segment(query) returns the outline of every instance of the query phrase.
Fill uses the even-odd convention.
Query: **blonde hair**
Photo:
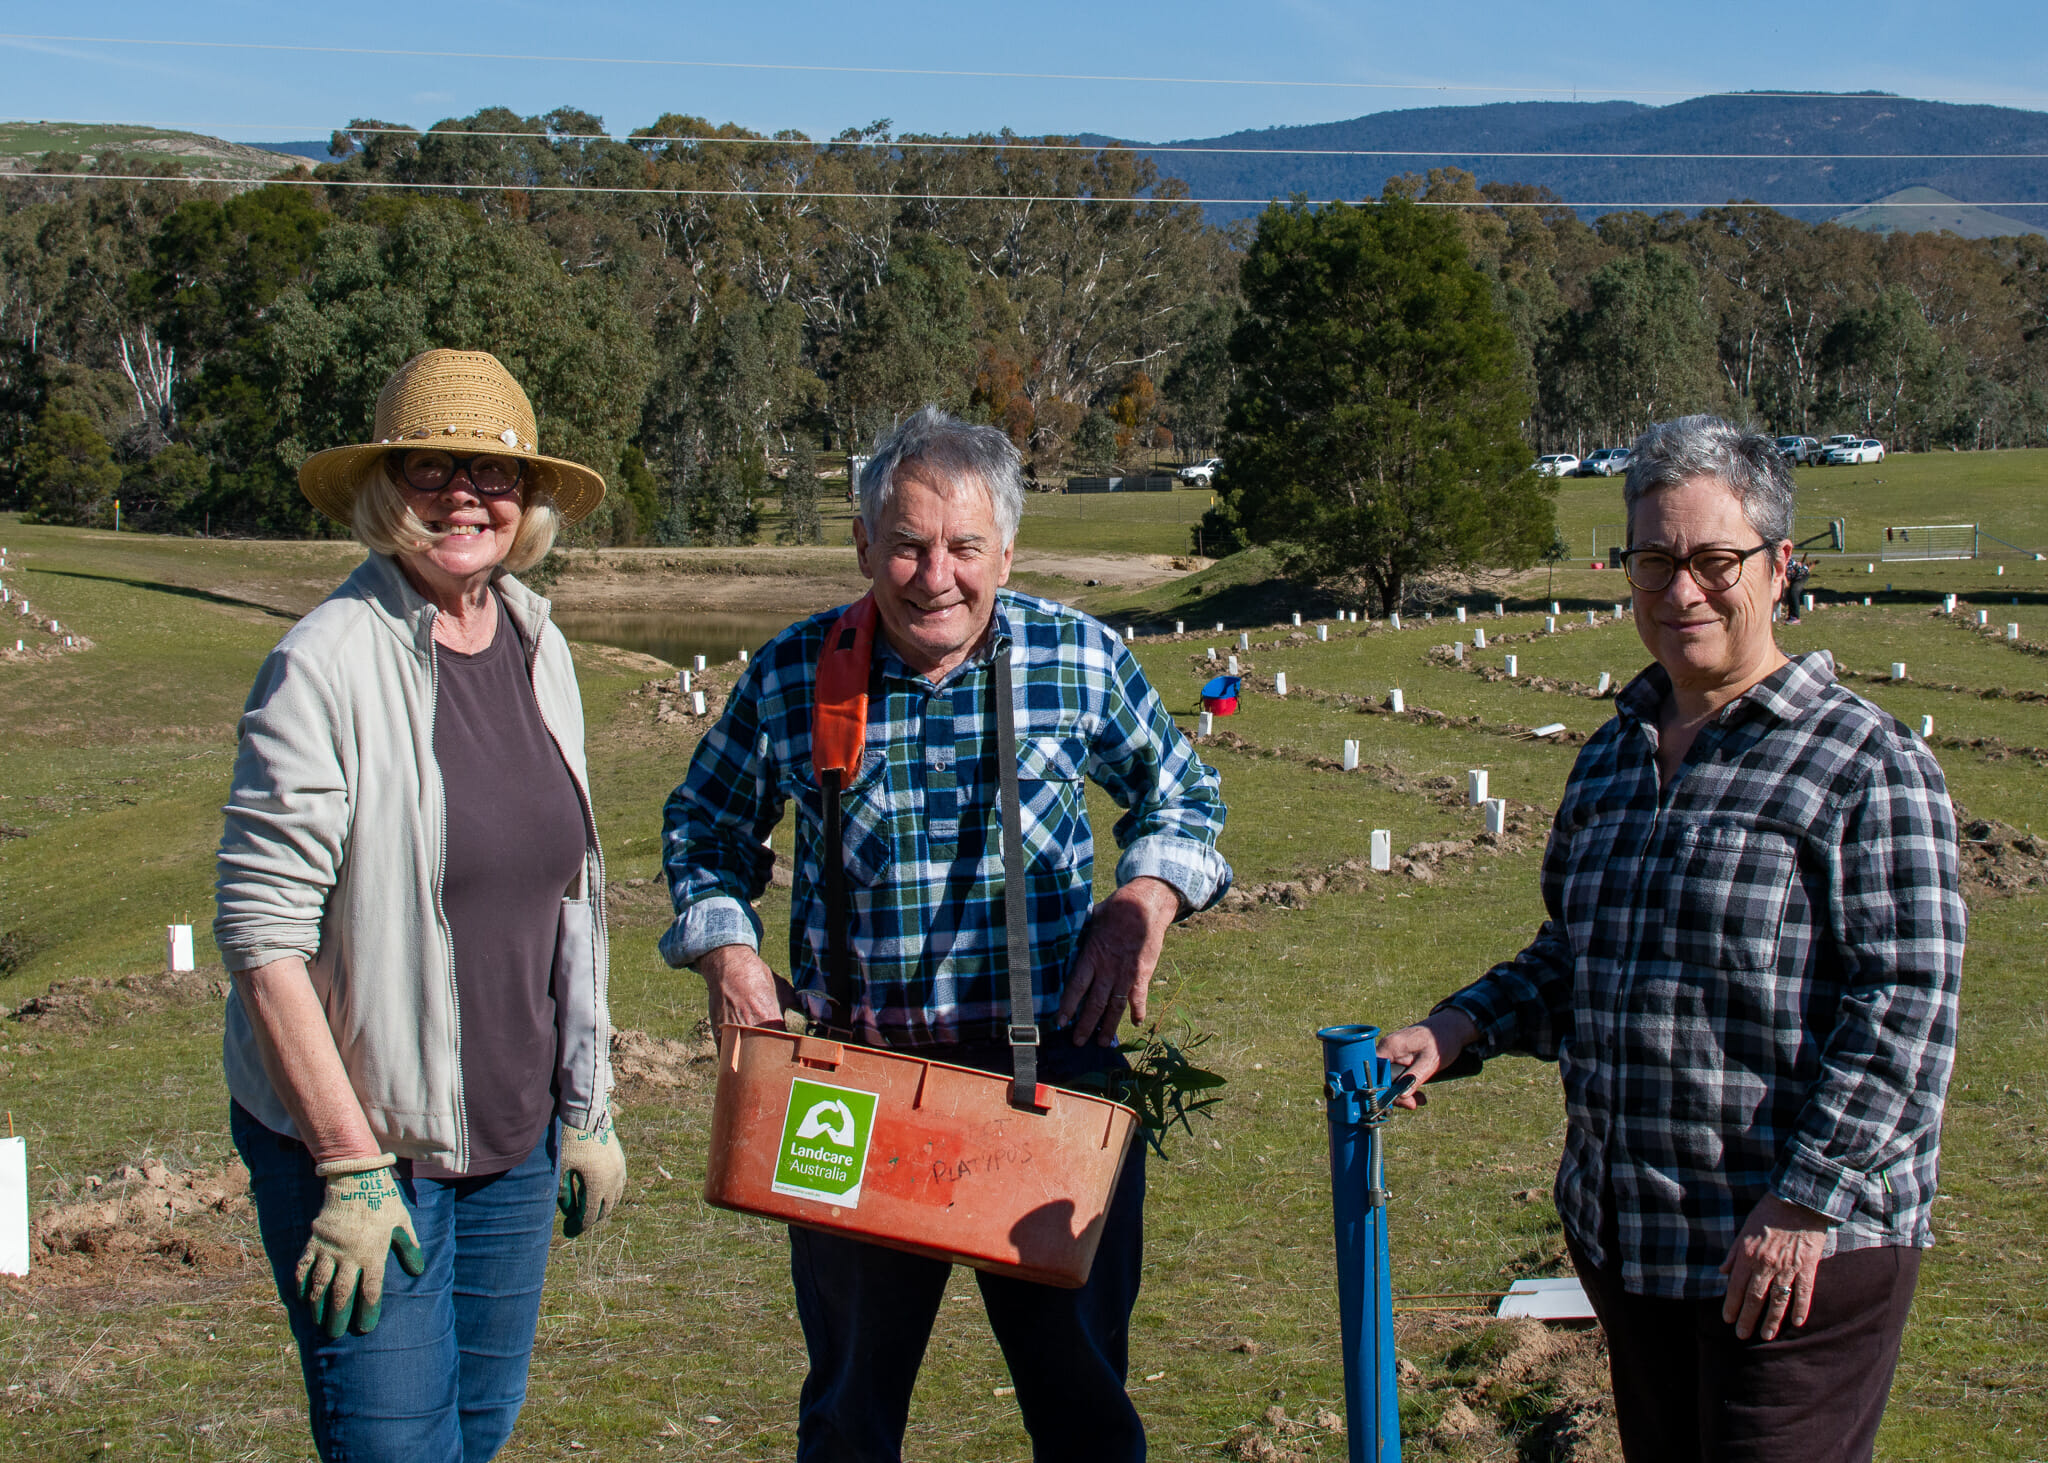
[[[351,525],[354,537],[373,552],[394,556],[425,551],[441,537],[427,528],[389,476],[382,455],[363,471],[354,491]],[[522,511],[514,541],[499,567],[500,572],[516,574],[538,563],[551,549],[561,524],[552,495],[529,475],[527,485],[521,489]]]

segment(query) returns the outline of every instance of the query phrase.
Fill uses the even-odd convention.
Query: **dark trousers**
[[[953,1266],[844,1237],[791,1228],[792,1278],[811,1366],[801,1392],[797,1456],[800,1463],[899,1463],[911,1394]],[[1140,1286],[1145,1168],[1142,1142],[1125,1162],[1087,1284],[1076,1291],[979,1272],[975,1274],[988,1319],[1008,1365],[1035,1459],[1050,1463],[1139,1463],[1146,1456],[1143,1425],[1125,1390],[1129,1324]],[[1101,1060],[1085,1052],[1056,1055],[1049,1041],[1045,1079],[1056,1083]],[[998,1059],[979,1053],[947,1054],[946,1060],[998,1070],[1008,1067],[1007,1051]]]
[[[1773,1341],[1738,1339],[1733,1325],[1721,1321],[1722,1298],[1687,1300],[1649,1298],[1624,1292],[1613,1244],[1605,1266],[1593,1267],[1574,1242],[1569,1246],[1578,1274],[1606,1333],[1617,1416],[1625,1457],[1632,1463],[1862,1463],[1870,1458],[1885,1406],[1919,1269],[1920,1251],[1907,1247],[1883,1247],[1840,1254],[1820,1261],[1807,1325],[1796,1329],[1784,1326]]]

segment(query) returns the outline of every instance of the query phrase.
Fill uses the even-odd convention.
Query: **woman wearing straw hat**
[[[219,858],[217,942],[233,978],[223,1045],[234,1139],[249,1169],[263,1238],[300,1352],[314,1437],[323,1459],[482,1460],[503,1444],[522,1405],[556,1207],[570,1236],[603,1218],[624,1196],[625,1160],[610,1123],[603,868],[588,792],[578,682],[549,605],[510,576],[545,555],[559,526],[587,515],[605,492],[596,472],[540,453],[526,394],[492,355],[434,349],[401,366],[377,401],[373,442],[315,453],[300,470],[301,491],[366,545],[370,556],[266,658],[247,703]]]

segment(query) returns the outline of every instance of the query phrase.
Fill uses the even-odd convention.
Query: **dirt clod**
[[[615,1081],[623,1098],[647,1091],[674,1092],[695,1086],[699,1069],[716,1058],[717,1046],[707,1021],[701,1021],[689,1041],[653,1037],[635,1028],[613,1031],[611,1053]]]
[[[248,1174],[238,1162],[215,1169],[176,1171],[152,1157],[137,1165],[124,1165],[94,1189],[94,1199],[46,1208],[33,1219],[30,1232],[31,1274],[61,1283],[103,1283],[137,1270],[154,1271],[159,1278],[227,1274],[251,1267],[251,1249],[227,1221],[249,1209]]]

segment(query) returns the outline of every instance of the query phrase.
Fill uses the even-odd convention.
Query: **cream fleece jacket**
[[[433,737],[437,665],[431,625],[437,612],[405,579],[394,558],[372,554],[334,593],[286,634],[262,665],[246,704],[217,868],[215,938],[229,971],[241,972],[287,956],[304,958],[357,1097],[378,1143],[401,1157],[431,1158],[461,1172],[469,1160],[460,1060],[461,1025],[450,932],[440,904],[446,814]],[[558,1071],[535,1077],[556,1082],[561,1121],[586,1129],[606,1110],[611,1083],[603,861],[591,815],[580,695],[566,641],[549,620],[550,604],[507,576],[496,584],[525,644],[539,710],[569,767],[585,807],[587,848],[578,884],[564,892],[554,976],[558,1015]],[[224,1065],[233,1098],[268,1128],[296,1136],[290,1117],[264,1071],[251,1025],[237,992],[227,1000]]]

